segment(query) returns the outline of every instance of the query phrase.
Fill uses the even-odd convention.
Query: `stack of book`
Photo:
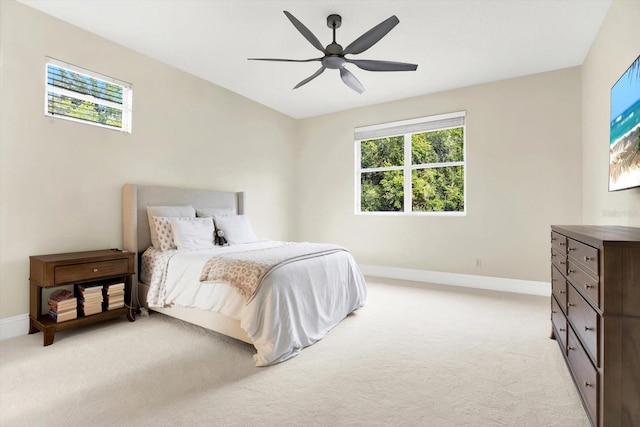
[[[61,289],[52,293],[48,301],[49,307],[49,315],[54,321],[59,322],[75,319],[77,318],[77,298],[74,297],[72,292],[65,289]]]
[[[101,285],[78,285],[78,292],[80,300],[79,311],[81,316],[88,316],[102,312],[103,297]]]
[[[110,284],[104,286],[104,301],[106,310],[111,310],[119,308],[124,307],[124,303],[125,283],[120,283]]]

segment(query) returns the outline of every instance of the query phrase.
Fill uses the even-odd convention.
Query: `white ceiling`
[[[337,1],[209,0],[18,0],[23,3],[108,39],[221,86],[295,118],[302,118],[508,78],[581,65],[608,11],[612,0],[455,0],[395,1],[343,0]],[[328,70],[305,86],[292,91],[293,86],[316,71],[320,63],[293,63],[246,61],[250,57],[305,59],[322,55],[307,42],[283,14],[283,10],[289,11],[317,36],[324,46],[331,42],[331,31],[326,25],[326,16],[335,13],[342,15],[342,27],[337,30],[337,42],[345,47],[363,33],[392,15],[396,15],[401,22],[377,44],[353,58],[386,60],[415,63],[420,66],[413,72],[371,72],[348,66],[367,89],[362,95],[343,85],[337,70]]]

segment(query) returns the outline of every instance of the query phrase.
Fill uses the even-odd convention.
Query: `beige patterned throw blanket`
[[[329,244],[305,243],[284,243],[282,246],[220,255],[215,256],[208,260],[204,266],[199,281],[224,281],[235,287],[240,293],[247,304],[251,301],[265,278],[274,270],[289,263],[301,260],[320,256],[340,251],[347,251],[343,247]]]

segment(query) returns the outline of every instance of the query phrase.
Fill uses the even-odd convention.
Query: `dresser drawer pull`
[[[577,271],[569,269],[568,272],[568,274],[570,274]]]
[[[558,245],[562,246],[566,246],[566,243],[564,242],[560,242],[560,244]]]
[[[592,387],[592,384],[586,381],[584,381],[584,386],[587,387]]]
[[[571,247],[568,248],[569,251],[573,251],[577,250],[577,248]]]
[[[565,265],[567,263],[565,261],[561,261],[559,262],[561,265]]]
[[[576,306],[576,305],[572,303],[568,303],[569,308],[570,307],[572,307]]]
[[[592,285],[586,284],[584,285],[585,289],[589,289],[595,287]]]
[[[560,333],[561,332],[565,332],[567,330],[563,328],[559,328]]]
[[[560,290],[559,292],[560,294],[564,294],[567,292],[563,290]]]
[[[574,350],[576,350],[576,348],[574,347],[569,346],[568,349],[569,351]]]
[[[588,256],[584,256],[584,260],[585,262],[594,259]]]
[[[587,331],[592,331],[595,329],[592,327],[584,326],[584,330]]]
[[[93,270],[94,274],[96,272],[98,272],[98,270],[99,269],[95,268]]]

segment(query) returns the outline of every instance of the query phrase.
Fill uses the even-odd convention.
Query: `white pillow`
[[[214,226],[212,218],[171,218],[170,222],[175,246],[181,250],[205,249],[214,247]]]
[[[246,216],[244,215],[232,215],[228,216],[214,216],[214,220],[216,228],[224,231],[224,236],[229,244],[233,244],[248,243],[258,241]]]
[[[158,240],[156,228],[153,225],[152,217],[176,217],[195,218],[195,207],[187,205],[185,206],[148,206],[147,208],[148,220],[150,228],[150,234],[151,242],[154,248],[161,250],[160,244]]]
[[[206,217],[223,216],[234,215],[236,214],[233,209],[221,208],[200,208],[196,207],[196,217]]]

